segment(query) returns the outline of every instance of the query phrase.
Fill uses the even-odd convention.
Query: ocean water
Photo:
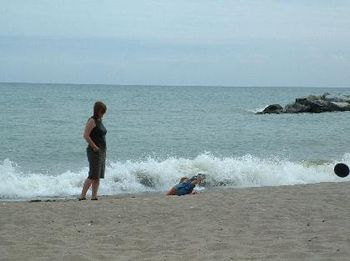
[[[199,172],[208,174],[203,189],[230,187],[274,186],[327,182],[344,182],[350,178],[341,179],[332,174],[335,162],[350,163],[350,127],[349,122],[350,112],[310,114],[258,115],[254,114],[269,104],[278,103],[284,105],[309,94],[320,95],[326,92],[349,95],[350,89],[342,88],[264,88],[210,87],[196,86],[190,87],[86,85],[0,83],[0,135],[1,139],[0,154],[0,199],[23,199],[37,197],[74,197],[80,193],[82,183],[87,175],[86,144],[82,136],[86,121],[91,115],[94,101],[103,100],[108,108],[104,120],[107,130],[107,162],[106,177],[101,183],[100,194],[108,195],[154,191],[165,191],[182,176],[192,176]]]

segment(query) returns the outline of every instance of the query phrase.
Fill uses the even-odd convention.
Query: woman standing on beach
[[[88,177],[84,182],[81,195],[79,199],[81,200],[85,200],[88,189],[92,186],[92,196],[91,200],[97,200],[97,194],[99,186],[100,179],[104,178],[105,167],[106,153],[106,143],[105,136],[107,131],[102,122],[102,119],[107,109],[106,105],[103,102],[97,101],[94,106],[94,114],[88,121],[85,128],[84,135],[84,139],[88,142],[87,152],[87,156],[89,163],[89,172]]]

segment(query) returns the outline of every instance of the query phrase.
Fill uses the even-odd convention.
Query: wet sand
[[[139,194],[120,197],[103,197],[98,201],[59,200],[48,202],[0,202],[0,260],[189,260],[350,260],[350,183],[324,183],[312,185],[254,188],[206,192],[196,195],[179,197],[175,196],[167,197],[162,194]]]

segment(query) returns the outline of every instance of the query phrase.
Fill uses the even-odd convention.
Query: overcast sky
[[[53,0],[42,1],[38,0],[0,0],[0,81],[21,82],[81,83],[137,84],[178,85],[271,86],[295,86],[350,87],[350,0],[244,0],[240,1],[200,0],[127,0],[123,1]]]

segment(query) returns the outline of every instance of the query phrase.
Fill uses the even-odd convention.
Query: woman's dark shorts
[[[105,168],[106,154],[106,150],[102,149],[99,149],[99,150],[95,152],[89,145],[87,148],[87,156],[89,163],[89,173],[88,178],[91,179],[102,179],[104,178]]]

